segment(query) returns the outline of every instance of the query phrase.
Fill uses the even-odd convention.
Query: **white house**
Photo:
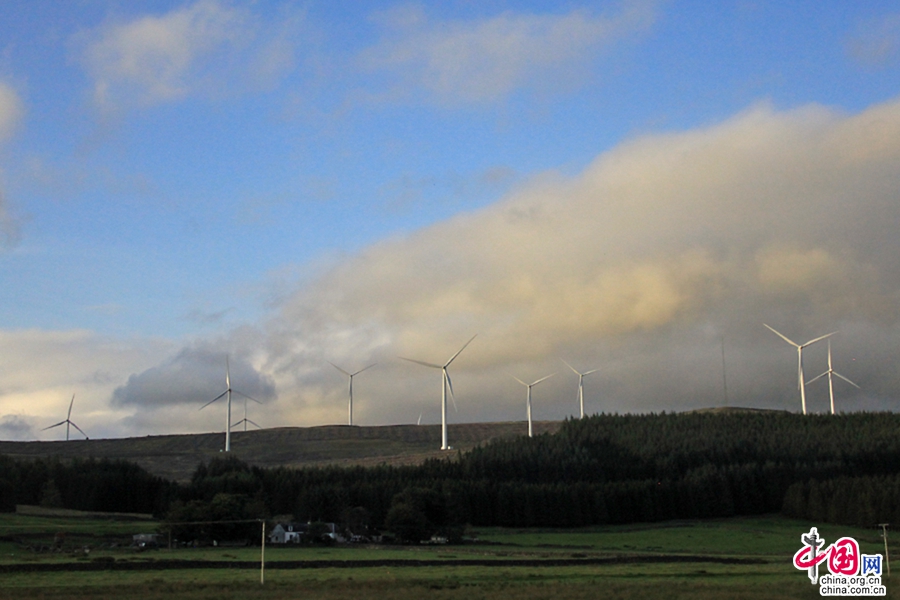
[[[270,543],[277,544],[300,543],[303,535],[307,533],[309,528],[308,524],[280,523],[273,528],[268,537]]]

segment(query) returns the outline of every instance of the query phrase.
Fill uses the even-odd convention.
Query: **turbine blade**
[[[836,372],[832,371],[834,375],[842,379],[848,383],[858,388],[858,389],[862,389],[859,386],[847,378],[840,374]]]
[[[247,422],[255,426],[259,429],[262,429],[262,427],[253,421],[248,419]]]
[[[816,342],[829,337],[838,332],[836,331],[835,331],[822,336],[821,336],[809,341],[802,345],[802,347],[805,347],[810,345]]]
[[[807,386],[808,385],[817,380],[823,377],[829,373],[829,371],[827,371],[823,373],[806,382]]]
[[[73,392],[72,400],[71,398],[69,409],[68,410],[67,419],[70,419],[73,407],[75,395]]]
[[[455,402],[455,397],[452,385],[452,381],[445,367],[444,372],[445,372],[448,384],[448,387],[450,394],[451,401],[453,405],[455,413],[459,411]]]
[[[352,374],[354,376],[359,374],[377,365],[377,363],[374,363],[364,368],[359,370]]]
[[[531,386],[537,385],[539,383],[555,375],[557,373],[553,373],[538,380],[532,383]]]
[[[263,404],[264,403],[250,396],[236,390],[232,390],[232,393],[238,395],[255,402],[259,404]]]
[[[336,369],[342,373],[347,376],[352,376],[351,374],[335,364],[329,361],[325,361],[330,364]]]
[[[586,376],[593,373],[597,372],[601,369],[593,369],[582,374],[582,376]]]
[[[518,378],[514,376],[510,375],[511,377],[521,384],[527,387],[528,387],[528,384]]]
[[[231,388],[230,379],[230,372],[229,357],[226,353],[226,385],[229,390]]]
[[[89,438],[85,432],[73,422],[70,422],[71,425],[84,435],[86,439],[90,439]]]
[[[776,334],[784,340],[792,345],[796,347],[800,347],[799,345],[788,338],[773,328],[764,323],[763,323],[765,327]]]
[[[447,361],[443,366],[446,367],[450,365],[455,359],[477,336],[475,333],[469,341],[464,344],[462,348]]]
[[[69,421],[63,421],[56,424],[46,427],[41,430],[42,431],[50,429],[66,424]]]
[[[580,376],[583,375],[573,367],[566,361],[564,359],[560,358],[561,361],[576,374]]]
[[[419,364],[425,366],[433,368],[442,369],[444,366],[417,360],[398,356],[400,359]]]
[[[201,410],[207,406],[222,398],[228,394],[228,390],[227,390],[221,394],[205,404],[197,410]]]

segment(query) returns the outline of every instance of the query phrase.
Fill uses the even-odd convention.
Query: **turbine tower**
[[[826,375],[828,376],[829,389],[831,413],[833,415],[835,414],[835,410],[832,375],[836,376],[851,384],[859,389],[859,386],[847,378],[833,370],[832,365],[832,360],[830,340],[828,341],[828,370],[812,379],[806,383],[811,383]]]
[[[442,413],[442,443],[441,450],[448,450],[452,448],[448,445],[447,432],[447,392],[448,388],[452,399],[453,397],[452,382],[446,369],[475,338],[477,333],[458,351],[445,363],[441,365],[426,362],[402,357],[397,358],[422,365],[427,367],[441,369],[442,373],[442,402],[441,407]],[[453,401],[455,407],[455,398]]]
[[[230,452],[231,448],[231,436],[232,392],[259,403],[259,401],[247,395],[232,389],[230,381],[230,368],[228,355],[226,355],[226,390],[222,393],[211,400],[197,410],[201,410],[217,401],[223,397],[227,398],[226,429],[225,427],[225,452]]]
[[[537,380],[530,384],[528,384],[521,380],[513,376],[512,377],[527,388],[527,400],[526,404],[527,408],[528,432],[528,437],[533,437],[532,416],[532,387],[556,374],[554,373]]]
[[[42,429],[42,431],[54,428],[66,424],[66,441],[69,441],[70,437],[70,426],[75,428],[84,435],[86,440],[90,440],[87,435],[78,425],[71,421],[71,414],[72,412],[75,394],[73,394],[68,411],[66,420],[60,422]]]
[[[802,352],[803,348],[807,347],[816,342],[829,337],[837,332],[833,332],[813,339],[803,344],[798,344],[788,338],[773,328],[764,323],[764,326],[790,344],[796,347],[798,352],[798,386],[800,390],[801,398],[802,412],[805,416],[807,413],[806,406],[805,383],[803,372]]]
[[[374,366],[378,363],[374,363],[353,373],[348,372],[335,364],[328,361],[335,368],[349,378],[349,414],[348,423],[351,427],[353,424],[353,377]]]
[[[583,392],[583,380],[585,376],[599,371],[599,369],[595,369],[582,373],[578,371],[562,358],[560,360],[576,374],[579,376],[578,394],[580,409],[580,417],[582,420],[585,416]]]

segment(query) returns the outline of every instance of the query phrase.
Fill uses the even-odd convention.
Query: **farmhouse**
[[[308,533],[309,528],[309,524],[279,523],[272,530],[268,537],[270,543],[276,544],[299,543],[302,541],[302,537]]]
[[[283,544],[330,540],[336,542],[345,542],[346,540],[335,523],[277,523],[268,536],[269,543],[278,544]]]

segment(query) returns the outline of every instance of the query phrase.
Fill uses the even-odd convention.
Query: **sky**
[[[377,362],[354,380],[354,424],[440,423],[441,372],[397,357],[442,364],[477,334],[449,368],[455,394],[449,422],[525,421],[525,382],[556,374],[533,389],[535,420],[559,420],[578,415],[577,377],[562,360],[583,372],[587,413],[671,412],[726,405],[800,411],[796,349],[763,326],[764,322],[799,344],[829,333],[834,370],[860,387],[834,379],[837,411],[895,411],[900,403],[900,118],[900,4],[884,1],[735,1],[456,2],[8,0],[0,4],[0,440],[64,440],[64,428],[43,429],[65,418],[74,393],[72,420],[92,438],[224,431],[225,403],[199,408],[225,390],[226,356],[233,389],[251,397],[246,416],[265,428],[347,423],[347,378],[329,362],[351,373]],[[806,380],[826,371],[828,346],[824,340],[803,350]],[[825,378],[806,387],[809,413],[830,410]],[[244,417],[243,397],[235,396],[233,423]]]

